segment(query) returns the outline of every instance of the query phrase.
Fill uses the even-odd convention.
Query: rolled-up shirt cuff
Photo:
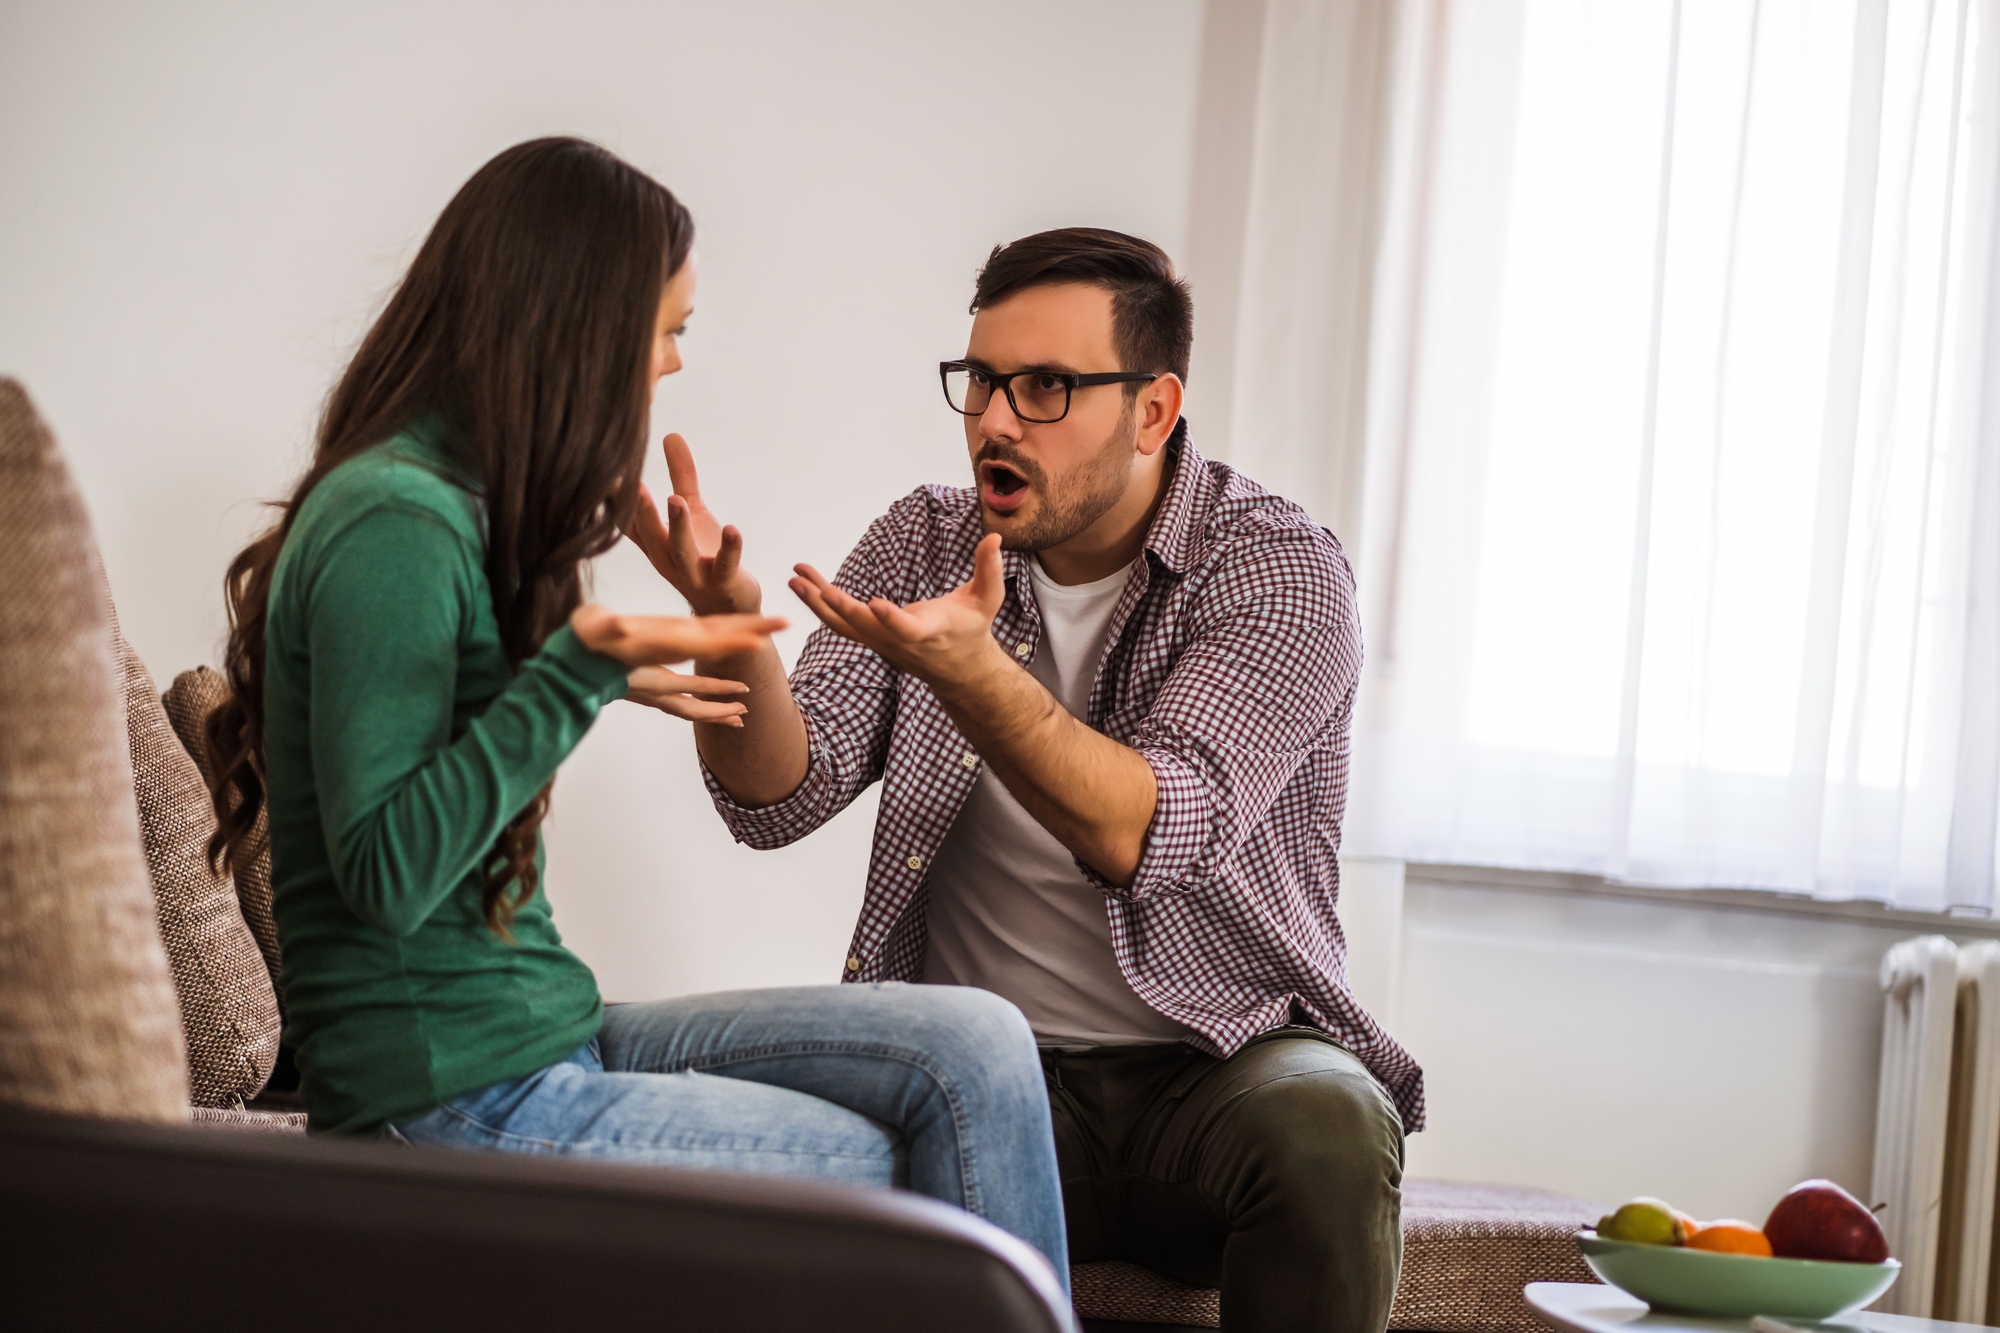
[[[808,834],[827,818],[825,808],[831,799],[832,776],[809,732],[808,773],[792,793],[772,805],[753,808],[740,805],[724,788],[704,760],[700,764],[702,777],[717,811],[737,841],[759,849],[771,849],[789,844]]]
[[[1156,804],[1131,886],[1114,886],[1094,869],[1078,861],[1088,880],[1107,894],[1126,900],[1139,900],[1157,893],[1182,891],[1196,886],[1201,860],[1211,837],[1212,809],[1208,786],[1196,768],[1169,750],[1140,748],[1139,752],[1153,769],[1156,781]]]

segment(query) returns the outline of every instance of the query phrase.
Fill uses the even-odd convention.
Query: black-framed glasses
[[[1026,423],[1051,424],[1066,417],[1074,389],[1104,384],[1151,381],[1160,377],[1157,373],[1129,372],[1078,374],[1031,369],[1003,375],[959,360],[940,363],[940,375],[949,406],[963,415],[977,417],[986,412],[996,386],[1003,392],[1015,416]]]

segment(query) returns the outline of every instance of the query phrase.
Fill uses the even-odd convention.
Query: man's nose
[[[1022,434],[1022,423],[1013,410],[1011,402],[1005,393],[996,389],[990,397],[988,405],[979,418],[979,430],[982,437],[988,440],[1018,441]]]

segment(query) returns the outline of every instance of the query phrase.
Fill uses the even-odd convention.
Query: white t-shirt
[[[1082,877],[1073,854],[1031,817],[989,768],[983,772],[932,862],[923,982],[979,986],[1007,999],[1022,1009],[1042,1046],[1074,1048],[1175,1042],[1188,1029],[1151,1009],[1130,989],[1112,949],[1106,896]],[[1076,718],[1087,719],[1087,705],[1104,652],[1113,613],[1133,566],[1099,581],[1068,587],[1057,585],[1033,558],[1028,562],[1043,638],[1029,670]]]

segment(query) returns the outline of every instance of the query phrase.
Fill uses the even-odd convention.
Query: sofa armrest
[[[229,1134],[0,1112],[0,1285],[9,1328],[204,1328],[268,1317],[291,1330],[645,1328],[685,1330],[957,1330],[961,1333],[1071,1333],[1074,1319],[1046,1262],[1023,1242],[961,1211],[909,1193],[782,1179],[267,1135]]]

